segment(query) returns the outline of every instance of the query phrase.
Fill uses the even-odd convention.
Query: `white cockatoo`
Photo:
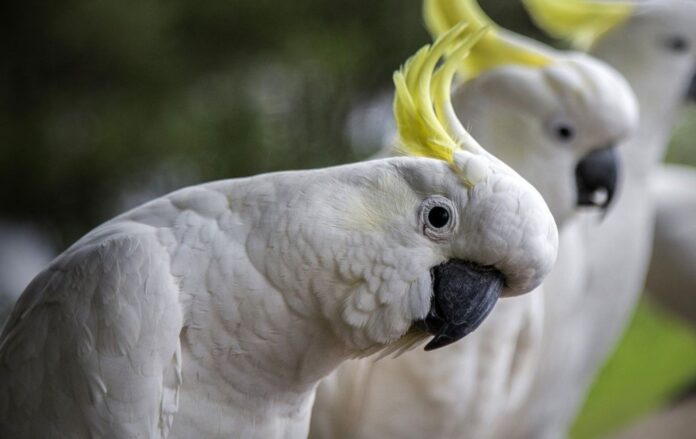
[[[557,230],[552,216],[539,193],[511,169],[482,149],[452,116],[449,99],[451,71],[480,34],[460,26],[414,56],[394,77],[397,90],[394,107],[402,149],[415,157],[401,157],[317,170],[276,173],[185,188],[136,208],[94,229],[53,261],[24,291],[0,336],[0,438],[70,437],[149,438],[177,437],[305,438],[316,384],[345,359],[406,348],[432,335],[428,350],[452,343],[474,329],[491,309],[498,296],[519,295],[536,288],[553,265],[557,249]],[[437,61],[447,52],[449,58],[438,66]]]
[[[644,16],[639,19],[633,19],[614,31],[617,35],[596,46],[597,55],[616,65],[620,69],[642,69],[631,80],[638,94],[645,102],[646,123],[654,119],[651,125],[660,135],[655,141],[655,159],[662,158],[667,143],[668,133],[677,118],[677,111],[684,97],[696,102],[696,2],[692,0],[651,0],[640,5],[635,14]],[[652,170],[650,179],[655,215],[654,238],[646,285],[653,298],[690,323],[696,326],[696,224],[696,168],[681,165],[663,164]],[[635,53],[646,47],[639,58],[631,62],[623,59],[625,46]],[[637,40],[627,47],[623,41],[636,34]]]
[[[461,20],[476,28],[492,27],[458,67],[463,77],[453,94],[454,107],[459,117],[476,135],[486,139],[486,146],[534,184],[550,206],[561,230],[580,205],[596,204],[605,208],[613,196],[617,175],[616,147],[634,128],[638,118],[635,98],[627,82],[612,68],[583,54],[559,52],[497,27],[487,18],[474,1],[426,0],[424,4],[425,21],[433,35],[441,35]],[[434,353],[413,351],[391,360],[375,361],[371,358],[347,362],[320,384],[313,412],[310,438],[486,438],[495,433],[495,428],[522,399],[530,385],[541,343],[544,297],[539,290],[532,294],[500,302],[481,327],[462,342]]]
[[[575,45],[608,62],[625,76],[636,93],[640,107],[640,122],[635,133],[622,147],[623,178],[618,199],[603,220],[589,215],[563,230],[561,240],[564,244],[559,257],[559,267],[572,266],[566,262],[574,259],[574,272],[557,270],[544,282],[547,293],[543,352],[530,395],[516,415],[512,417],[499,437],[542,438],[558,438],[566,435],[596,372],[618,339],[642,290],[651,250],[654,221],[652,177],[666,148],[671,128],[693,75],[696,64],[696,3],[690,0],[602,1],[567,0],[524,0],[536,23],[553,35],[571,40]],[[573,254],[566,254],[566,241],[574,241]]]

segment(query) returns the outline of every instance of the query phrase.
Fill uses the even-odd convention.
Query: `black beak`
[[[696,102],[696,73],[692,78],[692,80],[690,86],[688,90],[687,95],[688,100],[690,100],[694,102]]]
[[[580,161],[576,167],[576,182],[578,193],[577,206],[594,206],[601,207],[606,209],[610,204],[614,196],[618,184],[619,166],[619,159],[615,146],[596,150],[588,154]]]
[[[479,326],[492,310],[499,297],[504,286],[504,277],[497,269],[459,260],[451,260],[431,269],[431,274],[433,285],[433,293],[430,310],[426,318],[415,324],[435,337],[425,347],[426,352],[454,343],[474,330]]]

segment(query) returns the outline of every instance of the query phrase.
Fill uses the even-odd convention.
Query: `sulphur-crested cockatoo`
[[[654,169],[650,179],[656,215],[654,241],[646,285],[651,295],[668,308],[691,323],[696,325],[696,229],[696,169],[685,166],[664,164]],[[665,94],[659,102],[665,113],[653,108],[646,109],[646,116],[657,118],[657,129],[661,133],[662,145],[656,152],[660,158],[666,144],[665,130],[669,130],[673,125],[677,109],[690,79],[686,95],[691,101],[696,101],[696,10],[696,3],[692,0],[651,0],[655,3],[646,11],[643,19],[621,31],[628,38],[631,33],[639,34],[649,49],[633,65],[625,63],[634,69],[640,68],[644,71],[632,81],[639,95],[644,94],[646,105],[655,105],[651,97],[662,89]],[[615,58],[619,58],[624,43],[608,39],[602,46],[601,56],[611,62]],[[635,43],[630,46],[632,50],[638,51],[639,47]],[[622,65],[616,64],[620,68],[627,68]],[[642,8],[648,8],[647,2]]]
[[[525,4],[537,23],[553,35],[568,39],[611,65],[624,74],[637,95],[640,107],[640,121],[637,131],[622,148],[623,180],[618,200],[603,220],[589,216],[563,230],[562,242],[575,240],[574,255],[559,255],[559,264],[565,267],[568,256],[576,259],[574,278],[552,274],[544,284],[548,294],[542,358],[529,399],[521,405],[522,410],[511,418],[500,437],[556,438],[565,436],[594,375],[616,342],[642,290],[652,245],[654,208],[651,196],[653,174],[666,147],[671,127],[694,72],[696,39],[696,3],[689,0],[651,0],[631,2],[568,0],[526,0]]]
[[[463,122],[487,141],[486,145],[535,185],[548,202],[560,228],[580,205],[596,203],[604,207],[610,201],[615,188],[618,165],[614,148],[637,124],[637,106],[633,94],[625,80],[611,68],[585,55],[559,52],[494,26],[473,49],[469,55],[457,68],[462,72],[462,81],[453,94],[454,107]],[[313,412],[311,438],[366,438],[385,437],[416,438],[489,437],[525,394],[533,376],[543,321],[543,296],[537,291],[529,295],[500,302],[479,329],[462,342],[434,353],[409,352],[396,359],[375,362],[371,358],[348,362],[320,384]],[[440,35],[462,20],[477,28],[493,25],[474,1],[428,0],[424,3],[425,20],[433,35]]]
[[[218,182],[183,189],[134,209],[94,229],[53,261],[24,291],[0,337],[0,438],[60,437],[79,438],[225,437],[300,438],[306,435],[316,383],[345,359],[385,350],[406,348],[432,334],[428,350],[452,343],[477,327],[500,295],[516,295],[535,289],[553,265],[558,244],[555,222],[539,193],[516,173],[482,149],[451,116],[448,98],[451,64],[458,61],[479,35],[459,26],[432,46],[421,49],[394,77],[397,89],[394,107],[402,148],[412,155],[433,157],[402,157],[318,170],[278,173]],[[439,58],[447,52],[453,61],[436,66]]]

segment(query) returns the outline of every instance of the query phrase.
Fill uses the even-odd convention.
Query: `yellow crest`
[[[489,69],[504,65],[520,65],[538,68],[547,66],[552,61],[549,56],[525,45],[523,41],[515,39],[511,34],[501,29],[486,16],[475,0],[424,0],[423,8],[424,18],[429,31],[434,38],[442,34],[460,22],[466,22],[474,29],[479,29],[488,25],[491,29],[472,49],[470,54],[460,67],[462,75],[467,78],[474,77]]]
[[[589,49],[595,41],[608,31],[627,20],[635,8],[635,4],[625,1],[568,0],[522,0],[535,23],[543,30],[552,36],[568,40],[577,48],[585,50]]]
[[[435,158],[446,162],[453,166],[467,184],[473,185],[484,176],[485,172],[481,170],[481,162],[473,157],[486,152],[463,127],[456,116],[450,100],[452,79],[457,69],[472,47],[487,32],[487,28],[475,30],[465,24],[454,27],[437,39],[432,46],[426,45],[404,63],[401,69],[394,73],[394,82],[396,89],[393,108],[398,134],[398,148],[407,155]],[[444,57],[443,61],[438,66],[438,61]]]

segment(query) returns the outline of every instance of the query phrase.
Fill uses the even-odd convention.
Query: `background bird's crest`
[[[489,26],[491,30],[471,49],[471,54],[460,64],[460,74],[467,79],[475,77],[487,70],[503,65],[521,65],[536,68],[543,68],[552,62],[551,57],[533,48],[523,40],[500,28],[487,17],[475,0],[425,0],[423,6],[423,12],[426,25],[434,39],[458,23],[466,21],[474,30]]]
[[[630,17],[637,5],[633,2],[621,1],[571,0],[522,0],[536,25],[553,37],[569,40],[577,49],[587,50],[604,34],[622,23]]]
[[[467,185],[472,186],[485,177],[487,170],[483,148],[469,135],[456,116],[450,100],[452,79],[460,63],[465,59],[472,47],[487,32],[487,28],[474,29],[466,24],[461,24],[454,27],[437,39],[433,45],[424,46],[403,65],[401,69],[394,73],[395,95],[393,109],[398,135],[398,143],[395,148],[406,155],[435,158],[449,163]],[[443,61],[437,65],[442,57]]]

